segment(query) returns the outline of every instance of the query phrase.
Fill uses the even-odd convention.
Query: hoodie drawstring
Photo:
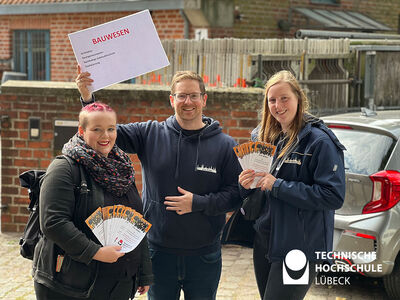
[[[199,152],[200,144],[202,133],[200,132],[198,136],[198,142],[196,150],[196,155],[195,166],[195,170],[193,171],[197,171],[198,162]]]
[[[182,132],[180,129],[179,134],[179,136],[177,148],[177,159],[175,173],[175,179],[177,179],[179,175],[179,170],[180,154],[180,145],[182,137]]]
[[[179,175],[180,156],[180,146],[182,138],[182,131],[180,131],[179,134],[179,136],[177,148],[177,158],[175,173],[175,179],[177,179]],[[198,171],[197,170],[199,155],[199,150],[201,141],[202,133],[199,133],[198,136],[198,140],[196,150],[196,158],[195,162],[194,171]]]

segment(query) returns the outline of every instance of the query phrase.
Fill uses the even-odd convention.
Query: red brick
[[[31,158],[32,156],[32,151],[30,150],[19,150],[19,156],[23,158]]]
[[[17,102],[13,104],[13,108],[16,110],[20,109],[24,109],[34,111],[38,110],[38,104],[34,104],[26,103]]]
[[[28,220],[28,215],[15,215],[14,218],[14,222],[17,223],[21,223],[26,224]]]
[[[38,158],[51,158],[52,156],[50,152],[51,151],[39,150],[34,150],[33,153],[33,157]]]
[[[229,129],[228,132],[229,135],[233,137],[239,137],[241,138],[250,137],[251,131],[252,130],[246,129],[247,130],[241,129]]]
[[[19,207],[17,206],[12,206],[10,204],[7,208],[7,212],[11,214],[15,214],[19,213]]]
[[[4,223],[11,223],[12,221],[12,219],[11,214],[4,214],[4,212],[1,216],[1,222]]]
[[[18,193],[18,189],[17,187],[3,186],[2,189],[2,194],[13,195],[14,195]]]
[[[258,120],[252,119],[248,119],[246,120],[240,120],[239,122],[239,126],[242,127],[248,127],[253,128],[257,127],[258,123]]]
[[[2,197],[2,204],[4,205],[8,205],[12,203],[12,198],[4,195]]]
[[[3,165],[2,172],[2,176],[7,175],[13,176],[17,175],[17,169],[15,168],[7,168],[7,167]]]
[[[14,144],[16,148],[26,148],[27,144],[27,142],[25,141],[16,141],[18,140],[14,141]]]
[[[18,113],[19,118],[22,119],[28,119],[32,114],[30,112],[20,111]]]
[[[52,122],[42,122],[42,129],[45,130],[53,130],[54,128],[54,126]]]
[[[13,182],[12,178],[13,177],[3,176],[1,180],[2,184],[5,185],[11,185]]]
[[[27,129],[28,127],[28,122],[26,121],[14,121],[14,128],[19,129]]]
[[[12,158],[7,158],[3,157],[1,160],[3,166],[9,167],[13,166],[13,162]]]
[[[14,165],[16,166],[25,167],[29,167],[33,168],[38,167],[38,161],[36,160],[18,159],[14,159]]]
[[[225,127],[236,127],[237,125],[237,120],[228,119],[230,120],[225,120],[222,122],[222,126]]]
[[[19,138],[22,139],[27,140],[29,136],[28,131],[19,131]]]
[[[232,117],[239,118],[252,118],[257,119],[257,112],[243,111],[232,111],[231,113]]]
[[[39,165],[40,168],[42,169],[46,169],[48,167],[52,160],[41,159]]]
[[[54,136],[54,133],[52,132],[42,132],[41,137],[42,140],[53,140]]]
[[[14,138],[18,137],[18,132],[14,130],[4,130],[2,133],[2,137],[5,138]]]
[[[51,147],[51,143],[50,142],[40,141],[28,141],[28,147],[31,148],[37,148],[44,149],[49,148]]]
[[[2,145],[3,149],[6,148],[14,147],[13,146],[13,141],[7,139],[3,139],[2,141]]]
[[[14,199],[14,203],[17,204],[22,204],[24,205],[29,204],[30,201],[28,196],[26,197],[17,197]]]

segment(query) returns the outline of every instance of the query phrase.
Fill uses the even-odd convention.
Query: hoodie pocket
[[[148,233],[149,239],[153,242],[159,243],[162,239],[163,234],[162,233],[164,226],[165,228],[166,210],[165,205],[162,203],[150,200],[145,203],[144,212],[144,216],[146,220],[152,224],[152,226]]]

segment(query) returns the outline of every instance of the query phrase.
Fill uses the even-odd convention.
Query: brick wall
[[[19,187],[18,174],[30,169],[44,169],[49,165],[55,154],[53,150],[54,130],[54,119],[77,120],[80,105],[75,84],[63,82],[45,82],[9,81],[2,86],[2,92],[0,96],[0,110],[3,117],[1,132],[1,149],[2,153],[1,168],[1,205],[7,205],[7,209],[1,210],[1,231],[22,231],[27,218],[27,212],[26,207],[29,202],[26,189]],[[215,88],[208,91],[209,96],[205,114],[219,120],[223,127],[224,132],[231,135],[239,142],[248,141],[251,131],[258,123],[257,113],[262,104],[262,89],[219,89]],[[164,120],[174,112],[169,103],[169,92],[168,87],[131,85],[121,84],[95,94],[97,98],[111,105],[118,112],[118,122],[122,123],[140,121],[146,121],[150,119]],[[41,139],[36,141],[28,139],[28,120],[30,116],[41,117]],[[136,156],[132,156],[136,173],[138,188],[141,191],[141,173],[139,161]],[[9,119],[5,120],[6,115]]]

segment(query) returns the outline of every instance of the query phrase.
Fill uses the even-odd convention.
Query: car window
[[[366,175],[370,175],[378,171],[383,169],[395,144],[395,140],[390,137],[374,133],[344,129],[332,129],[340,141],[347,149],[344,153],[346,171],[348,172]]]

